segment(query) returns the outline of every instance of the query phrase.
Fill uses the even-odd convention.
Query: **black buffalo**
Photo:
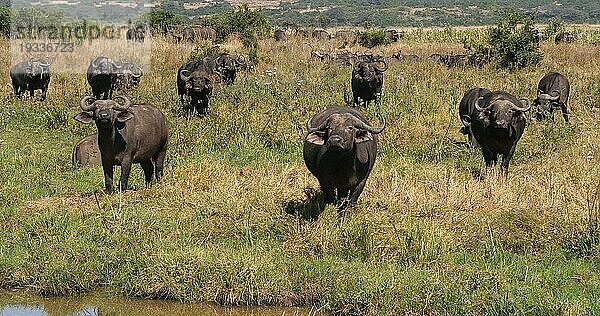
[[[29,60],[20,62],[12,67],[10,71],[10,75],[14,92],[17,98],[21,98],[24,91],[29,91],[31,99],[32,97],[33,99],[35,90],[41,90],[42,92],[41,101],[46,100],[47,92],[50,80],[50,64],[47,60],[33,59]]]
[[[145,34],[146,30],[144,26],[139,25],[134,28],[131,28],[127,30],[126,35],[126,40],[129,41],[143,43],[145,39]]]
[[[286,35],[284,30],[278,29],[274,31],[274,37],[275,41],[285,41],[286,39]]]
[[[121,63],[117,63],[108,57],[100,56],[91,61],[87,71],[87,81],[91,87],[93,96],[97,99],[111,99],[117,79],[117,74],[122,65]]]
[[[520,100],[508,93],[503,91],[496,91],[485,94],[475,102],[475,111],[468,115],[463,116],[462,120],[468,124],[482,151],[486,165],[488,169],[496,165],[498,160],[498,155],[502,154],[502,159],[501,170],[507,174],[510,161],[515,152],[516,146],[524,131],[526,123],[526,112],[531,108],[531,102],[526,99],[527,105],[523,106]]]
[[[141,67],[134,63],[127,62],[123,62],[120,67],[117,71],[117,76],[115,84],[115,89],[120,90],[128,90],[134,88],[138,86],[143,75],[143,71]]]
[[[478,115],[478,111],[475,107],[475,105],[480,98],[492,91],[484,88],[475,88],[466,92],[460,102],[459,107],[459,117],[463,126],[460,130],[460,132],[468,137],[468,142],[469,146],[474,147],[478,147],[479,145],[476,140],[470,127],[470,122],[468,118]]]
[[[559,32],[555,37],[555,44],[566,43],[574,43],[575,41],[575,37],[572,33],[566,32]]]
[[[115,165],[121,165],[121,175],[118,189],[123,191],[127,189],[128,178],[133,163],[139,163],[144,171],[146,186],[151,185],[154,174],[158,183],[162,177],[168,139],[168,130],[165,116],[157,109],[149,105],[131,105],[128,99],[120,96],[115,98],[124,100],[122,105],[113,100],[97,100],[90,96],[82,98],[81,104],[82,112],[75,116],[76,121],[87,124],[95,121],[98,131],[98,146],[100,151],[105,183],[105,188],[108,193],[113,193],[113,173]]]
[[[241,66],[237,59],[228,54],[222,54],[215,56],[210,56],[203,59],[203,61],[207,68],[212,72],[218,74],[221,79],[225,84],[229,85],[233,84],[236,78],[237,74],[237,69]]]
[[[325,203],[336,203],[343,202],[347,199],[350,204],[355,204],[364,188],[377,156],[377,134],[381,133],[385,127],[385,120],[381,115],[382,126],[377,128],[372,127],[361,112],[354,109],[336,106],[331,106],[324,111],[313,116],[307,123],[308,133],[304,142],[303,154],[306,167],[317,179],[325,197]]]
[[[324,111],[313,116],[307,123],[308,134],[303,144],[303,155],[305,163],[310,172],[318,179],[326,203],[346,203],[353,204],[357,201],[365,186],[368,177],[373,168],[377,152],[377,135],[385,129],[385,120],[381,115],[382,126],[377,128],[372,127],[361,112],[354,109],[336,106],[332,106]]]
[[[213,89],[211,76],[212,72],[204,63],[201,59],[197,61],[190,61],[180,67],[177,74],[177,83],[178,93],[181,103],[185,105],[187,99],[189,106],[186,111],[188,115],[195,111],[199,115],[207,115],[209,100]]]
[[[398,32],[397,30],[393,29],[389,29],[385,31],[385,34],[386,38],[393,42],[397,42],[400,39],[404,37],[404,32]]]
[[[554,112],[555,108],[560,108],[562,112],[565,123],[569,123],[567,103],[569,98],[570,90],[570,84],[567,78],[563,75],[557,72],[552,72],[545,75],[540,81],[537,88],[537,97],[534,101],[534,104],[537,108],[536,117],[539,121],[545,119],[548,112],[554,122]]]
[[[353,68],[351,82],[354,104],[368,106],[369,101],[376,100],[381,94],[383,86],[383,75],[387,68],[387,64],[384,60],[376,62],[372,62],[362,61],[357,63]]]
[[[177,42],[194,42],[200,40],[215,40],[217,36],[216,30],[210,27],[189,26],[182,29],[180,33],[174,33],[173,36]]]

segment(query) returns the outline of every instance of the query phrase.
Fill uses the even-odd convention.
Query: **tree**
[[[154,9],[147,13],[147,21],[149,26],[153,33],[156,33],[165,35],[173,30],[173,28],[179,25],[183,25],[184,21],[181,17],[169,11],[158,9]]]

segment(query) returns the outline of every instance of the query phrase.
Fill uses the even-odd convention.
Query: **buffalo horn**
[[[80,104],[80,108],[81,107],[83,111],[92,111],[96,109],[96,106],[94,102],[97,100],[94,97],[90,96],[86,96],[81,100]],[[92,101],[90,105],[89,101]]]
[[[514,105],[513,109],[514,109],[518,111],[526,112],[530,110],[532,102],[527,98],[521,98],[520,101],[525,101],[526,105],[526,106],[522,108],[517,106],[518,105]]]
[[[142,76],[143,74],[143,72],[139,66],[133,65],[131,68],[132,72],[132,76],[136,78],[138,78]]]
[[[123,103],[125,104],[122,105],[117,102],[114,102],[117,104],[112,108],[119,111],[123,111],[129,108],[130,106],[131,105],[129,99],[124,96],[116,96],[112,99],[114,100],[119,99],[123,100]]]
[[[319,126],[315,128],[316,127],[311,127],[312,125],[312,117],[308,120],[307,125],[307,129],[309,133],[312,133],[324,130],[327,126],[327,120],[325,121]]]
[[[380,114],[377,114],[379,119],[382,124],[381,127],[379,127],[375,128],[369,125],[352,115],[356,120],[358,122],[361,124],[357,124],[356,127],[366,130],[371,133],[374,134],[378,134],[382,132],[385,128],[386,124],[385,118]]]
[[[93,60],[91,64],[93,68],[98,68],[99,65],[96,63],[100,62],[101,59],[106,59],[106,57],[100,56],[102,57],[98,57]]]
[[[387,70],[388,66],[386,62],[384,61],[386,60],[380,60],[376,62],[378,63],[382,63],[383,65],[383,67],[374,66],[377,70],[381,72],[385,72]]]
[[[479,97],[475,103],[475,107],[478,111],[482,112],[487,110],[491,105],[489,105],[486,107],[482,108],[479,104],[480,100],[484,99],[482,98],[484,97]]]
[[[560,97],[560,91],[558,90],[554,90],[550,93],[550,97],[549,100],[554,101],[558,100]]]
[[[180,77],[183,81],[187,82],[191,77],[191,75],[190,71],[184,69],[180,71]],[[186,74],[187,72],[187,76]]]

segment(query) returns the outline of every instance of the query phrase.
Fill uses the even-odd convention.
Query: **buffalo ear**
[[[133,118],[135,116],[129,111],[121,111],[121,112],[117,114],[116,120],[119,122],[125,122],[128,120]]]
[[[316,145],[324,145],[325,141],[324,140],[324,132],[317,131],[319,132],[313,132],[308,134],[306,138],[306,141]]]
[[[93,114],[90,114],[90,112],[84,111],[75,116],[74,119],[79,122],[84,124],[88,124],[92,122],[93,120]]]
[[[355,137],[354,141],[356,144],[364,142],[373,140],[373,137],[371,133],[365,130],[358,130]]]

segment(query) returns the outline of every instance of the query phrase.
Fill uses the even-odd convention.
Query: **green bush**
[[[510,70],[515,70],[520,68],[537,66],[544,57],[535,38],[537,32],[534,26],[536,18],[532,15],[528,16],[521,15],[513,10],[505,10],[500,13],[500,17],[495,28],[490,29],[487,35],[481,43],[469,43],[468,41],[464,43],[465,48],[469,51],[469,61],[473,64],[481,66],[482,64],[493,63],[500,68],[506,68]]]
[[[386,30],[382,29],[374,29],[372,30],[367,30],[363,32],[358,35],[358,41],[360,45],[367,48],[371,48],[382,45],[387,45],[391,44],[391,40],[386,37]]]
[[[10,11],[9,7],[4,6],[0,6],[0,36],[8,37],[10,34],[10,25],[11,21],[10,16]]]
[[[262,10],[250,10],[247,5],[243,5],[237,8],[212,17],[210,24],[217,32],[217,40],[222,41],[232,34],[238,34],[245,49],[247,49],[251,63],[256,64],[258,61],[258,40],[265,38],[271,35],[272,25],[265,15]]]
[[[147,13],[146,19],[149,26],[153,34],[161,34],[165,35],[174,29],[176,26],[184,24],[184,20],[179,16],[172,12],[158,9],[154,9]]]
[[[550,18],[547,25],[544,36],[549,39],[554,39],[556,35],[560,33],[565,31],[565,27],[563,22],[561,19],[557,18]]]
[[[210,56],[214,56],[224,54],[229,52],[217,45],[215,45],[210,41],[199,41],[195,46],[190,55],[189,60],[200,60],[206,57]]]

